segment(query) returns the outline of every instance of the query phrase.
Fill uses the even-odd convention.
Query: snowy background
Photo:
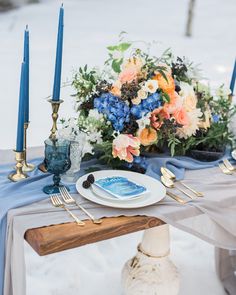
[[[205,75],[214,86],[224,83],[229,84],[236,51],[236,0],[196,0],[192,39],[184,37],[185,27],[187,16],[188,0],[169,1],[157,0],[64,0],[65,12],[65,22],[63,68],[63,81],[71,81],[72,70],[87,63],[92,66],[101,65],[106,57],[106,46],[117,42],[119,33],[123,30],[127,31],[129,40],[159,41],[155,54],[161,53],[164,48],[171,47],[177,55],[190,57],[195,63],[200,63]],[[20,64],[22,60],[23,32],[25,25],[29,24],[30,34],[31,63],[30,84],[30,119],[29,142],[31,146],[41,145],[48,135],[51,124],[50,116],[51,108],[45,98],[52,93],[58,13],[61,1],[53,0],[45,0],[37,4],[25,5],[18,9],[0,14],[0,149],[13,148],[15,143],[19,86]],[[27,295],[73,295],[77,294],[84,295],[116,295],[121,294],[120,283],[120,272],[125,261],[135,254],[135,248],[141,238],[141,233],[137,233],[45,257],[38,257],[28,245],[26,245],[27,261]],[[213,247],[186,233],[171,228],[172,240],[172,251],[171,256],[181,273],[181,295],[190,295],[205,294],[223,295],[224,292],[215,274]],[[61,116],[69,116],[73,114],[73,104],[70,95],[74,92],[70,87],[62,88],[61,96],[65,101],[61,108]]]

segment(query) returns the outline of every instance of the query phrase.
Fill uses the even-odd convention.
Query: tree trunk
[[[0,12],[3,11],[5,11],[10,9],[14,6],[13,5],[11,0],[0,0]]]
[[[187,37],[191,37],[192,35],[192,25],[194,13],[194,8],[196,1],[197,0],[190,0],[188,10],[188,17],[186,25],[186,30],[185,34]]]

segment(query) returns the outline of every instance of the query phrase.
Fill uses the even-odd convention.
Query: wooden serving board
[[[123,216],[119,217],[103,218],[102,224],[98,225],[94,224],[89,220],[85,221],[86,225],[82,228],[75,223],[68,223],[49,226],[39,228],[29,229],[25,234],[25,239],[40,256],[42,256],[58,252],[74,248],[88,244],[116,237],[138,231],[158,226],[164,224],[164,222],[158,218],[145,216],[134,216],[130,217]]]

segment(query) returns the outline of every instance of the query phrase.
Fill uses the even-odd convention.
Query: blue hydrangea
[[[139,156],[134,156],[134,159],[132,163],[126,163],[127,168],[131,168],[135,165],[136,165],[146,170],[148,165],[145,157]]]
[[[214,123],[220,122],[219,121],[219,115],[215,114],[213,114],[212,117]]]
[[[99,113],[103,113],[112,124],[113,128],[117,131],[122,131],[124,127],[125,123],[128,123],[130,119],[130,109],[128,105],[123,101],[110,93],[105,93],[101,95],[101,96],[94,99],[94,106],[98,111]]]
[[[131,113],[134,117],[138,119],[142,118],[142,116],[148,113],[161,106],[160,94],[159,93],[155,93],[145,98],[147,99],[143,99],[139,105],[133,105],[131,108]]]

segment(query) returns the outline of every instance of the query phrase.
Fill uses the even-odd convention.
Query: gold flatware
[[[164,185],[169,188],[175,188],[184,194],[191,199],[194,199],[194,197],[185,191],[178,187],[174,185],[174,183],[170,178],[166,178],[163,176],[161,176],[161,180]]]
[[[161,172],[165,178],[170,178],[172,180],[177,182],[176,179],[176,178],[175,174],[171,172],[168,168],[162,167],[161,168]],[[195,190],[181,181],[178,181],[178,183],[179,183],[192,192],[198,197],[202,197],[204,196],[203,193],[200,192]]]
[[[181,204],[185,204],[188,202],[184,200],[183,199],[176,195],[171,192],[167,191],[166,194],[170,197],[176,201]]]
[[[69,210],[61,200],[59,195],[58,194],[54,194],[50,196],[51,201],[53,205],[53,206],[62,208],[69,213],[72,218],[76,221],[77,225],[82,226],[83,226],[86,224],[82,221]]]
[[[102,219],[95,219],[93,215],[86,210],[83,206],[76,202],[76,201],[70,194],[66,188],[67,187],[59,187],[59,190],[63,199],[65,203],[71,205],[75,205],[80,209],[91,219],[94,224],[100,224],[102,223]]]
[[[224,174],[228,175],[232,175],[234,173],[228,169],[223,163],[219,163],[219,167]]]
[[[223,162],[226,167],[228,170],[233,172],[236,171],[236,168],[230,163],[228,159],[224,159]]]

